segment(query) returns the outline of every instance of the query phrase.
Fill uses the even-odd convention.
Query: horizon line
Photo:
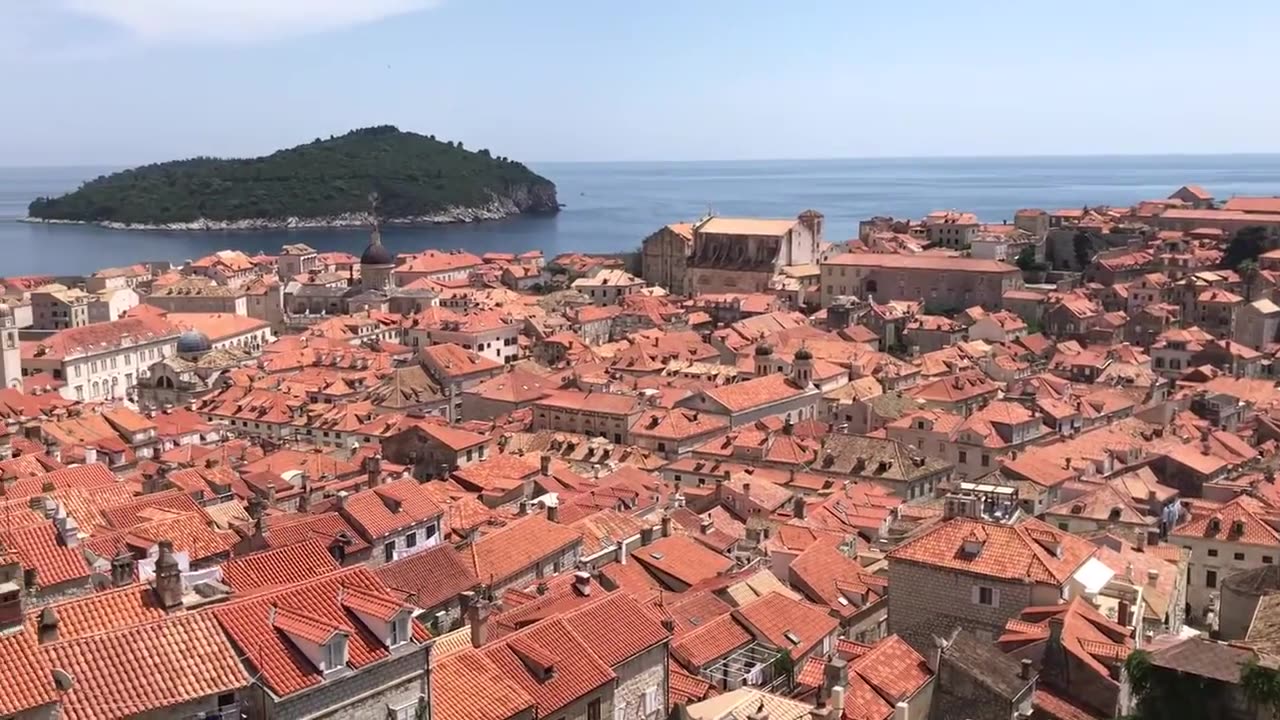
[[[1268,157],[1280,157],[1280,151],[1234,151],[1230,152],[1188,152],[1138,153],[1109,152],[1073,154],[1053,153],[970,155],[908,155],[832,156],[699,159],[658,159],[526,160],[512,159],[525,165],[542,164],[568,165],[631,164],[685,164],[819,162],[874,161],[1000,160],[1138,158]],[[186,158],[130,163],[75,164],[71,163],[0,165],[0,170],[38,170],[118,167],[123,169],[140,167],[145,165],[194,159],[197,155]],[[252,159],[236,157],[214,157],[220,160]]]

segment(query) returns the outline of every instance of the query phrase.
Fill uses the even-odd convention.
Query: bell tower
[[[22,391],[21,355],[17,327],[10,307],[0,302],[0,388],[12,388]]]

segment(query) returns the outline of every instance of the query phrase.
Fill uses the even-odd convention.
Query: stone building
[[[808,209],[793,220],[769,220],[710,217],[693,226],[692,252],[687,262],[685,289],[690,294],[711,293],[764,292],[769,289],[770,280],[785,266],[814,264],[818,261],[823,229],[823,215]]]
[[[694,223],[677,223],[665,226],[644,239],[642,243],[641,262],[641,275],[646,282],[666,289],[674,295],[691,295],[686,285],[688,257],[692,254],[694,237],[693,233]]]
[[[1023,285],[1021,270],[1001,261],[931,255],[847,254],[834,257],[822,263],[820,269],[822,306],[828,307],[839,297],[851,296],[870,299],[881,303],[897,300],[923,300],[928,308],[935,311],[956,310],[978,305],[991,309],[1001,308],[1004,292],[1021,289]]]
[[[1094,553],[1095,547],[1086,541],[1032,519],[1015,526],[961,517],[954,517],[889,552],[889,631],[902,637],[922,654],[933,648],[933,636],[944,636],[960,626],[989,643],[1002,633],[1007,622],[1028,607],[1055,604],[1080,582],[1073,578]]]

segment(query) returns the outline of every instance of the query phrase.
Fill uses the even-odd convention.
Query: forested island
[[[27,213],[32,221],[96,223],[110,228],[190,230],[352,226],[368,223],[368,194],[377,192],[382,222],[390,224],[421,224],[495,219],[522,213],[551,213],[558,210],[555,185],[514,160],[492,156],[488,150],[468,151],[460,143],[442,141],[387,125],[362,129],[250,159],[195,158],[143,166],[96,178],[73,192],[54,198],[41,197],[30,203]]]

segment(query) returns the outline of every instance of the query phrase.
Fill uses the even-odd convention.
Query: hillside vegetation
[[[479,208],[500,199],[510,200],[518,212],[555,212],[555,185],[514,160],[491,156],[487,150],[471,152],[456,144],[386,126],[362,129],[251,159],[198,158],[148,165],[93,179],[75,191],[57,198],[39,198],[29,204],[29,216],[38,219],[139,224],[181,223],[201,219],[221,221],[299,217],[320,218],[367,211],[370,191],[380,196],[379,215],[393,219],[429,215],[453,208]]]

